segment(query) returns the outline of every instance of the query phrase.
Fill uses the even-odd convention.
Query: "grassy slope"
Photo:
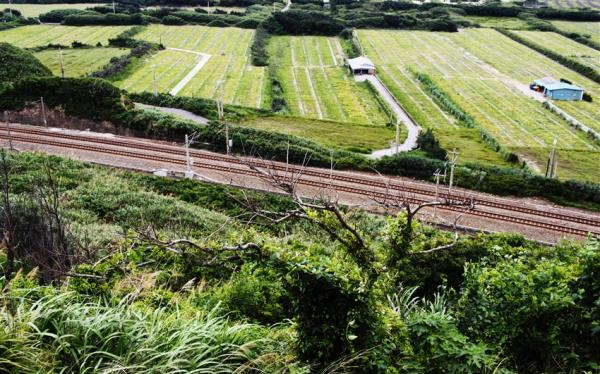
[[[75,41],[77,41],[95,46],[99,42],[103,45],[107,45],[108,39],[113,38],[122,32],[132,27],[130,26],[73,26],[51,25],[30,25],[26,26],[0,31],[0,41],[8,42],[22,48],[29,48],[41,46],[51,43],[55,44],[68,45]]]
[[[241,125],[259,129],[297,136],[311,140],[321,144],[327,147],[335,147],[358,151],[362,150],[367,151],[386,148],[389,147],[389,142],[394,139],[395,131],[386,127],[343,123],[296,117],[272,116],[274,117],[261,117],[242,122]],[[406,133],[402,131],[401,135],[404,140]]]
[[[116,48],[95,48],[91,49],[73,49],[63,50],[63,62],[66,77],[79,77],[99,70],[103,67],[108,64],[111,58],[121,56],[129,53],[129,50]],[[54,75],[60,76],[60,62],[58,50],[47,50],[35,53],[35,56],[46,66],[52,71]]]
[[[567,32],[571,32],[578,33],[584,35],[589,35],[591,39],[600,44],[600,22],[584,22],[562,21],[551,21],[553,25],[559,29]]]
[[[266,107],[268,102],[264,88],[266,68],[250,66],[249,49],[253,36],[254,30],[234,28],[230,27],[226,28],[199,26],[176,26],[150,25],[142,32],[134,37],[152,42],[161,42],[168,48],[177,48],[210,54],[210,58],[204,66],[180,92],[181,95],[203,97],[216,99],[221,98],[226,103],[259,108]],[[182,68],[192,69],[194,64],[183,64]]]
[[[63,9],[84,9],[93,7],[98,6],[107,5],[100,3],[85,3],[45,4],[13,4],[9,7],[19,10],[24,17],[37,17],[41,14],[46,13],[52,10]],[[1,7],[8,7],[8,4],[2,4]]]
[[[580,63],[594,68],[596,71],[600,71],[600,52],[556,33],[550,32],[528,31],[516,31],[517,35],[525,38],[536,44],[551,50],[566,57],[572,58]],[[600,29],[600,24],[598,26]]]

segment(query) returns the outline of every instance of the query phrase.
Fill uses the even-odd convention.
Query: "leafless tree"
[[[294,219],[305,219],[313,222],[346,248],[360,266],[369,273],[373,272],[374,255],[367,241],[361,233],[359,228],[352,224],[347,214],[339,202],[339,196],[331,180],[327,189],[322,189],[310,199],[304,198],[297,191],[306,167],[306,162],[299,168],[276,168],[267,161],[245,158],[242,162],[257,174],[260,179],[274,190],[291,198],[294,208],[283,211],[271,211],[263,209],[260,205],[248,198],[247,194],[242,193],[242,199],[235,198],[250,211],[248,223],[260,218],[272,224],[276,224]],[[435,252],[452,248],[458,241],[457,222],[465,213],[474,208],[474,201],[466,196],[462,199],[431,201],[423,200],[392,187],[387,179],[385,191],[373,191],[371,198],[388,212],[404,212],[406,221],[401,227],[398,237],[392,244],[393,252],[388,261],[388,266],[394,266],[399,259],[405,256]],[[453,224],[455,235],[452,243],[418,252],[409,251],[415,236],[413,224],[418,214],[425,209],[433,207],[445,207],[460,211]],[[333,174],[333,163],[331,167]]]

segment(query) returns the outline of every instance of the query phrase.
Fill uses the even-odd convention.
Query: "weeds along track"
[[[369,187],[424,196],[435,197],[435,190],[429,186],[418,187],[380,181],[366,175],[353,176],[327,170],[320,171],[313,168],[304,168],[256,159],[228,156],[192,150],[189,154],[196,159],[201,159],[206,162],[196,163],[196,167],[204,169],[257,177],[258,173],[244,165],[250,161],[254,166],[272,169],[279,172],[301,173],[304,178],[300,178],[299,183],[310,187],[330,189],[382,199],[390,196],[386,192],[369,189]],[[13,127],[11,131],[11,139],[16,142],[23,142],[78,150],[180,165],[186,165],[184,149],[173,145],[153,143],[141,140],[129,140],[121,138],[100,138],[96,137]],[[497,201],[486,196],[473,196],[476,208],[465,213],[468,215],[549,230],[556,232],[584,236],[589,234],[590,230],[566,226],[560,222],[567,222],[600,228],[600,220],[594,217],[586,217],[530,208],[526,206]],[[465,199],[466,193],[439,193],[440,198],[452,200]],[[431,201],[431,199],[412,196],[404,199],[416,204]],[[465,212],[463,208],[448,206],[440,206],[439,209],[456,212]],[[8,140],[7,128],[0,128],[0,139]],[[481,206],[506,212],[494,212],[478,209]],[[540,218],[559,220],[559,223],[541,221]],[[532,216],[526,218],[513,215],[515,212]],[[600,235],[600,229],[590,232],[594,235]],[[121,147],[126,149],[114,149],[106,146]],[[315,177],[323,180],[314,180],[306,177]]]

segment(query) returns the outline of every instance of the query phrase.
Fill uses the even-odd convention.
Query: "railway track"
[[[418,187],[372,179],[367,177],[352,176],[301,168],[297,166],[266,162],[261,160],[240,158],[229,156],[212,154],[194,150],[190,150],[190,155],[195,158],[241,165],[247,160],[251,160],[254,165],[280,171],[301,172],[303,175],[348,183],[365,185],[373,187],[423,195],[435,197],[435,188]],[[185,151],[174,146],[143,143],[113,138],[102,138],[71,134],[62,132],[57,133],[40,130],[17,128],[12,128],[10,132],[40,136],[51,137],[76,141],[97,143],[127,148],[181,156],[185,156]],[[542,217],[591,226],[600,228],[600,219],[572,215],[531,208],[526,206],[501,202],[480,195],[472,199],[477,206],[482,206],[521,213],[538,217]],[[438,194],[439,198],[450,200],[460,200],[465,198],[465,194],[444,192]],[[5,128],[0,128],[0,132],[6,132]]]
[[[55,140],[34,138],[12,134],[11,137],[13,141],[23,142],[100,153],[112,155],[180,165],[186,165],[185,159],[138,152],[131,150],[121,150],[103,147],[92,144],[79,144]],[[549,230],[556,232],[581,236],[586,236],[590,234],[600,236],[600,230],[592,231],[541,221],[536,219],[519,217],[483,210],[473,209],[465,213],[469,215]],[[341,184],[334,184],[329,180],[325,182],[304,178],[300,178],[299,183],[308,186],[326,189],[330,189],[383,199],[387,197],[387,193]],[[257,172],[246,167],[226,166],[212,163],[203,163],[201,168],[224,172],[259,177]],[[465,212],[465,210],[454,206],[439,206],[438,209],[457,212]],[[410,203],[419,204],[430,200],[412,197],[407,199]],[[0,139],[8,140],[8,134],[0,132]],[[124,142],[122,146],[137,149],[128,142]],[[93,139],[88,138],[84,141],[89,142]],[[361,178],[359,184],[363,184]]]

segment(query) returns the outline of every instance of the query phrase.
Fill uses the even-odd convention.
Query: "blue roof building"
[[[533,82],[533,83],[530,87],[535,90],[543,93],[545,96],[555,100],[582,100],[584,91],[584,89],[569,83],[559,81],[551,77],[544,77]]]

